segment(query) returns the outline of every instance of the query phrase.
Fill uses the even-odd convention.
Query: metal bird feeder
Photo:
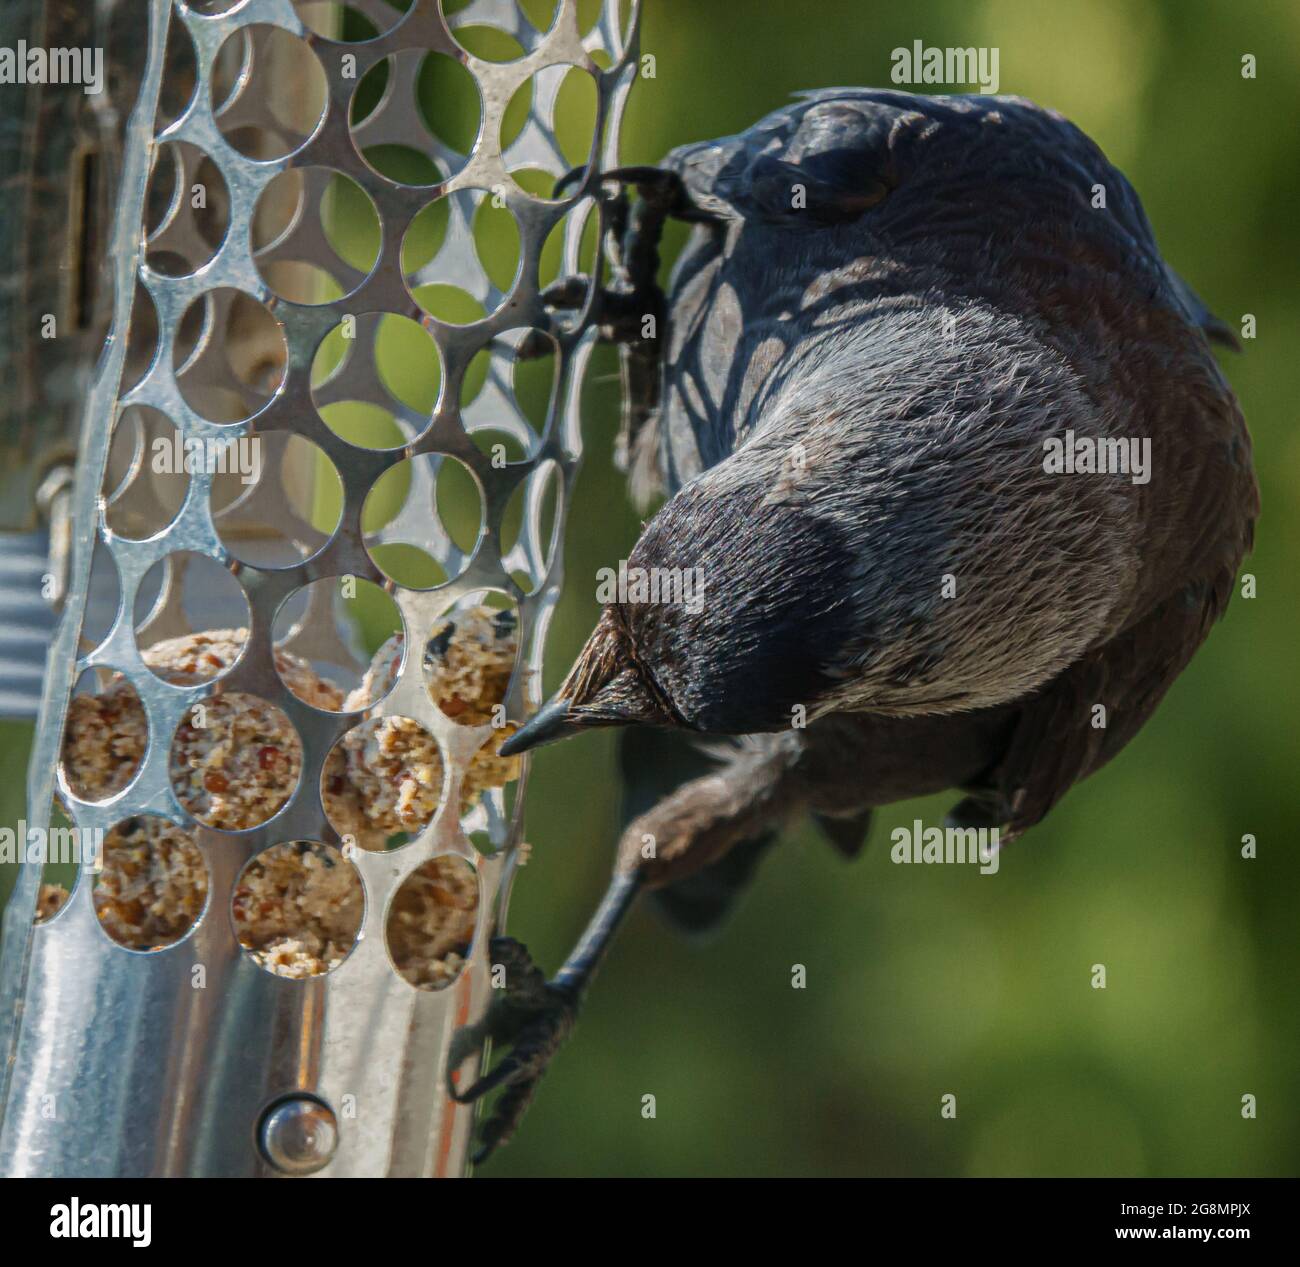
[[[38,544],[68,542],[62,616],[51,641],[27,791],[29,825],[43,827],[57,797],[83,836],[152,814],[180,827],[197,846],[207,873],[207,903],[188,934],[162,949],[132,951],[107,937],[95,910],[89,865],[53,917],[36,921],[41,868],[23,865],[4,918],[0,1173],[47,1176],[447,1176],[463,1173],[474,1112],[450,1101],[444,1088],[451,1035],[483,1012],[489,997],[488,935],[500,924],[520,854],[524,778],[462,809],[460,785],[494,727],[459,724],[430,698],[419,652],[447,609],[494,593],[517,612],[519,653],[504,712],[518,721],[538,702],[543,636],[559,593],[565,506],[580,457],[579,388],[596,335],[585,308],[558,318],[541,301],[543,247],[553,234],[563,241],[555,276],[601,270],[582,255],[600,235],[599,171],[615,165],[619,116],[635,70],[637,6],[606,0],[584,28],[577,0],[558,0],[549,22],[510,0],[302,3],[285,0],[103,0],[81,7],[99,38],[126,15],[138,62],[127,106],[65,150],[95,159],[112,194],[104,233],[108,340],[90,378],[102,331],[88,318],[79,340],[58,345],[88,383],[79,429],[52,447],[12,431],[3,440],[33,469],[6,473],[8,505],[35,503],[38,485],[75,459],[75,477],[46,485],[47,535],[16,513],[2,527],[26,532],[8,588],[31,584]],[[363,887],[365,911],[353,949],[330,972],[289,980],[258,963],[238,938],[231,901],[243,867],[264,850],[291,841],[336,847]],[[174,736],[199,703],[238,692],[279,708],[301,740],[301,774],[286,804],[261,826],[233,832],[204,825],[179,797],[168,762]],[[445,777],[433,820],[400,848],[354,850],[325,816],[320,778],[332,746],[364,719],[410,717],[435,739]],[[444,856],[471,866],[479,892],[474,937],[459,973],[442,989],[419,989],[399,975],[385,942],[393,896],[418,867]],[[337,586],[344,577],[383,589],[399,610],[406,651],[390,692],[365,711],[327,711],[304,702],[281,680],[277,653],[365,670],[366,654],[337,622]],[[134,688],[148,726],[142,761],[127,787],[100,801],[79,798],[59,764],[74,686],[90,673]],[[222,677],[178,684],[148,667],[149,647],[217,620],[213,585],[195,580],[200,566],[219,569],[246,605],[244,650]],[[163,478],[149,458],[155,445],[257,441],[261,466],[251,486],[199,464]],[[594,125],[581,180],[552,200],[549,185],[576,161],[557,142],[556,103],[568,75],[594,85]],[[437,401],[421,407],[395,389],[387,327],[406,322],[437,356]],[[447,142],[426,77],[433,62],[472,81],[481,104],[472,145]],[[543,418],[521,406],[519,344],[552,348],[553,383]],[[471,540],[450,530],[443,475],[455,463],[468,470],[482,508]],[[512,278],[487,265],[480,220],[491,212],[513,219],[520,247]],[[372,263],[340,239],[336,188],[373,217]],[[377,411],[395,431],[379,444],[326,421],[339,404]],[[485,29],[514,40],[512,61],[475,55],[469,34]],[[442,220],[441,241],[419,258],[413,224],[431,207]],[[383,479],[396,491],[378,520],[362,510]],[[426,572],[403,572],[392,547],[421,550]],[[451,290],[461,309],[418,301]],[[98,619],[95,592],[113,591]]]

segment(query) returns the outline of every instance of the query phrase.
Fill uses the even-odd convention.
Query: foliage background
[[[941,818],[952,795],[880,811],[866,856],[846,866],[806,827],[772,853],[733,921],[706,945],[684,943],[646,910],[635,913],[593,988],[575,1039],[551,1069],[518,1138],[483,1175],[1296,1175],[1300,1158],[1297,894],[1300,861],[1289,839],[1297,804],[1295,626],[1300,568],[1300,436],[1293,422],[1300,393],[1300,218],[1296,217],[1300,94],[1300,10],[1283,0],[1157,0],[1026,4],[1019,0],[928,0],[910,5],[647,0],[643,39],[657,73],[635,85],[624,129],[624,160],[651,163],[676,145],[740,130],[802,88],[889,83],[890,50],[912,44],[1000,47],[1000,88],[1060,109],[1093,136],[1139,191],[1167,258],[1230,325],[1253,312],[1260,332],[1242,356],[1223,356],[1252,431],[1265,511],[1251,560],[1260,596],[1237,600],[1151,722],[1113,765],[1072,792],[1047,820],[1007,853],[996,878],[965,868],[894,867],[887,855],[893,825]],[[559,964],[604,887],[619,822],[613,736],[600,732],[536,756],[527,820],[534,854],[515,891],[510,926],[548,967]],[[595,570],[626,556],[640,526],[609,460],[617,421],[616,361],[600,353],[586,394],[588,453],[569,523],[566,594],[553,626],[546,686],[556,684],[596,619]],[[17,821],[30,730],[13,724],[0,731],[0,823]],[[958,1096],[957,1120],[940,1119],[940,1096]],[[1092,964],[1107,965],[1107,989],[1090,988]],[[1240,858],[1243,834],[1257,836],[1259,858]],[[1258,1097],[1257,1120],[1240,1117],[1244,1093]],[[1258,78],[1241,78],[1242,54],[1258,57]],[[807,965],[807,989],[790,988],[794,963]],[[657,1118],[642,1120],[643,1094],[657,1096]]]

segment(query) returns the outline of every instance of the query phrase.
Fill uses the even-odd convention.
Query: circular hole
[[[450,202],[447,198],[438,198],[421,209],[412,219],[403,237],[401,252],[401,266],[403,274],[409,278],[430,263],[441,249],[446,239]]]
[[[556,546],[556,530],[562,485],[560,467],[549,458],[537,466],[512,493],[501,522],[501,546],[503,563],[521,589],[530,594],[540,588],[549,572]]]
[[[211,72],[212,92],[212,101],[219,104],[217,108],[218,113],[232,103],[240,85],[241,79],[250,65],[251,53],[250,39],[246,31],[240,29],[223,43],[214,59]]]
[[[48,923],[65,907],[71,895],[71,885],[54,879],[46,880],[47,867],[43,867],[35,918],[33,922],[37,924]]]
[[[476,80],[469,70],[450,56],[429,52],[421,61],[416,81],[416,102],[419,116],[433,137],[458,156],[466,156],[472,151],[478,132],[482,107],[482,101]]]
[[[81,847],[81,835],[59,798],[55,795],[51,804],[47,837],[47,848],[41,871],[41,879],[34,921],[35,925],[47,923],[66,907],[77,882],[82,857],[86,852]]]
[[[365,850],[380,851],[405,845],[429,824],[440,803],[443,777],[442,757],[433,736],[416,721],[398,715],[368,720],[348,731],[333,747],[322,768],[321,795],[326,818],[343,839]]]
[[[330,972],[342,964],[355,945],[364,915],[364,890],[355,868],[335,847],[316,842],[289,842],[266,848],[249,861],[237,880],[230,909],[238,941],[258,966],[281,977],[306,978]]]
[[[521,242],[518,223],[514,215],[498,196],[485,194],[476,208],[473,219],[473,233],[476,252],[486,274],[498,291],[507,292],[513,287],[521,256]]]
[[[422,650],[422,673],[431,699],[445,715],[460,725],[477,726],[491,724],[502,730],[506,724],[504,706],[517,658],[519,621],[514,603],[504,594],[492,592],[459,602],[434,624]]]
[[[186,142],[168,142],[159,148],[150,180],[149,205],[155,217],[148,235],[146,262],[154,272],[171,277],[190,275],[203,267],[215,256],[229,229],[229,192],[218,167],[200,150]]]
[[[371,582],[346,575],[313,581],[290,595],[276,613],[271,636],[276,646],[276,667],[287,688],[304,702],[333,711],[362,711],[383,700],[395,683],[401,666],[403,621],[393,596]],[[317,682],[330,689],[323,692]]]
[[[532,26],[540,33],[545,33],[552,27],[559,10],[558,0],[518,0],[519,8]]]
[[[423,863],[405,879],[391,900],[385,926],[386,944],[394,966],[405,980],[420,989],[437,990],[449,986],[462,972],[473,943],[479,904],[478,880],[473,866],[463,858],[442,855]]]
[[[401,546],[420,551],[436,562],[447,577],[458,576],[468,563],[483,529],[484,517],[482,496],[476,479],[462,462],[443,454],[422,454],[391,466],[375,482],[367,496],[362,515],[363,539],[377,566],[399,584],[411,584],[388,569],[393,562],[380,554],[380,549]]]
[[[174,214],[182,200],[181,180],[183,173],[179,165],[178,142],[161,142],[155,153],[146,194],[145,217],[147,240],[152,239]]]
[[[459,45],[472,55],[486,61],[505,63],[517,60],[525,55],[525,50],[516,38],[495,27],[480,25],[469,25],[452,29],[453,37]]]
[[[423,417],[430,417],[437,400],[441,382],[441,363],[436,344],[427,330],[411,319],[390,314],[381,318],[373,345],[375,369],[385,390],[414,413]]]
[[[369,145],[362,152],[363,159],[378,175],[398,184],[417,187],[437,185],[445,178],[433,160],[423,153],[409,146],[398,144]]]
[[[249,619],[248,603],[242,588],[230,571],[208,556],[180,550],[153,564],[142,579],[135,598],[133,620],[136,642],[146,666],[157,676],[175,685],[189,686],[217,678],[229,670],[241,652]]]
[[[293,432],[269,431],[241,438],[237,445],[241,452],[227,459],[227,494],[234,493],[234,499],[221,506],[215,481],[213,489],[214,520],[220,540],[234,558],[259,568],[280,569],[295,566],[319,552],[330,541],[341,519],[343,496],[342,482],[333,463],[318,446]]]
[[[538,436],[544,433],[550,416],[556,383],[557,346],[552,337],[540,331],[525,331],[522,342],[528,354],[517,355],[508,362],[511,381],[511,390],[516,408]]]
[[[533,79],[529,78],[514,91],[501,115],[498,131],[498,139],[501,152],[504,156],[524,130],[532,110],[534,92]]]
[[[410,293],[419,307],[441,322],[452,325],[470,325],[482,320],[487,316],[487,310],[481,302],[459,287],[438,283],[415,286]]]
[[[200,701],[189,709],[178,726],[171,748],[170,776],[179,803],[199,821],[218,830],[241,831],[257,827],[271,819],[287,802],[298,784],[302,754],[299,736],[286,715],[278,707],[247,693],[231,692]]]
[[[181,635],[156,642],[142,653],[145,662],[152,672],[164,680],[178,686],[192,686],[224,676],[234,665],[242,654],[247,638],[246,627],[214,628],[201,632]]]
[[[493,427],[472,427],[470,431],[470,435],[475,444],[488,459],[493,469],[505,469],[510,463],[525,461],[530,457],[535,437],[531,438],[529,444],[526,448],[518,434]]]
[[[506,720],[502,725],[493,727],[488,737],[476,753],[462,782],[461,814],[468,812],[487,795],[493,795],[498,788],[509,792],[520,775],[521,761],[520,756],[502,757],[499,753],[500,746],[518,729],[518,723]]]
[[[172,822],[153,815],[141,815],[121,821],[108,832],[103,841],[102,869],[95,877],[92,896],[96,916],[107,935],[120,945],[139,952],[160,949],[178,942],[196,925],[206,904],[209,882],[206,864],[191,835]]]
[[[155,304],[147,289],[138,280],[135,284],[132,307],[130,312],[121,388],[119,398],[125,396],[142,382],[152,366],[159,350],[159,331]]]
[[[349,107],[349,126],[356,129],[373,115],[383,100],[395,66],[395,58],[390,56],[374,63],[361,77],[353,94]]]
[[[328,334],[317,350],[312,367],[312,396],[322,420],[341,438],[362,448],[399,448],[427,429],[441,384],[441,362],[434,338],[415,321],[392,314],[367,313],[347,320]]]
[[[311,31],[325,39],[346,43],[367,41],[376,38],[381,32],[371,17],[351,6],[329,0],[295,0],[295,10],[302,21]],[[400,15],[393,11],[390,21],[384,27],[385,32],[395,24]]]
[[[494,365],[494,359],[490,347],[480,347],[470,358],[468,364],[465,364],[458,395],[462,412],[462,423],[464,419],[463,410],[482,394]]]
[[[370,273],[378,259],[380,247],[379,217],[367,193],[351,178],[325,167],[308,167],[281,172],[264,189],[254,215],[252,241],[256,266],[269,287],[278,295],[294,303],[309,305],[331,302],[356,289]],[[334,258],[323,259],[318,244],[322,236]]]
[[[84,654],[103,643],[116,623],[121,593],[117,569],[111,553],[101,540],[96,538],[93,548],[86,606],[83,618],[79,649]]]
[[[307,28],[324,39],[339,42],[361,42],[376,38],[379,32],[372,21],[366,16],[350,6],[323,0],[295,0],[295,11]]]
[[[412,60],[422,58],[423,54],[410,50],[381,59],[368,69],[358,81],[348,110],[353,142],[365,162],[380,176],[402,185],[425,186],[438,184],[451,175],[436,158],[423,148],[404,141],[393,141],[390,136],[407,133],[405,126],[389,126],[388,110],[393,99],[394,84],[409,73]],[[452,85],[453,103],[459,96],[457,85]],[[475,84],[472,92],[477,102],[478,89]],[[456,118],[457,110],[453,107],[452,118]]]
[[[324,70],[311,48],[300,38],[280,28],[266,25],[249,25],[233,33],[218,52],[218,59],[238,57],[241,70],[229,92],[213,76],[213,106],[217,125],[231,146],[251,159],[266,160],[282,158],[300,147],[314,132],[324,113],[327,101],[327,84]],[[260,115],[269,115],[269,122],[251,128],[244,119],[243,101],[256,103]]]
[[[403,240],[402,259],[403,276],[417,303],[432,315],[450,324],[471,324],[487,315],[483,303],[463,288],[440,281],[448,275],[448,267],[434,267],[437,254],[449,236],[458,241],[462,231],[468,231],[473,240],[482,280],[503,293],[513,286],[522,255],[518,222],[500,197],[482,190],[461,190],[422,209],[413,220]],[[458,267],[452,275],[464,280],[463,269]],[[477,287],[479,277],[466,283]]]
[[[183,21],[169,22],[163,65],[167,68],[159,86],[159,98],[155,121],[155,135],[160,134],[187,112],[194,97],[197,81],[197,65],[193,41]],[[144,46],[147,42],[140,40],[136,29],[125,28],[125,23],[130,20],[127,10],[119,8],[113,18],[122,22],[124,30],[114,32],[113,47],[122,49],[124,39],[134,45]]]
[[[149,735],[145,711],[137,690],[125,675],[108,669],[91,669],[83,673],[75,686],[66,717],[61,762],[62,781],[70,793],[81,801],[103,802],[118,794],[132,782],[142,765]]]
[[[219,423],[243,421],[261,409],[277,393],[286,371],[287,349],[282,329],[264,305],[246,293],[229,288],[217,288],[195,299],[184,315],[174,349],[173,366],[181,396],[202,418]]]
[[[517,799],[517,782],[509,781],[500,786],[487,789],[462,819],[461,829],[479,855],[489,857],[497,855],[509,843]],[[531,846],[522,840],[517,846],[520,852],[521,864],[527,860]]]
[[[592,155],[596,131],[598,92],[596,82],[591,73],[581,67],[571,67],[564,75],[555,98],[554,113],[554,132],[556,141],[570,167],[588,162]]]
[[[124,494],[137,475],[146,465],[141,406],[128,406],[121,411],[114,424],[102,487],[106,502],[110,503]]]
[[[401,542],[369,546],[368,551],[373,562],[386,577],[402,588],[413,590],[430,590],[446,583],[452,578],[448,572],[428,550]]]
[[[190,480],[188,469],[194,446],[187,450],[179,432],[165,415],[150,406],[129,406],[120,414],[112,437],[105,482],[105,523],[116,535],[132,540],[144,540],[164,530],[175,518],[185,500]]]
[[[542,289],[564,276],[572,274],[592,275],[597,253],[599,218],[591,208],[580,208],[556,222],[548,232],[538,258],[538,283]],[[570,268],[565,265],[567,240],[576,229],[578,237],[574,266]],[[561,325],[572,329],[574,314],[567,310],[560,310]]]
[[[423,427],[412,431],[404,428],[391,409],[361,401],[345,400],[320,407],[318,411],[328,426],[341,438],[359,447],[382,449],[400,448]]]
[[[532,197],[546,201],[554,201],[553,194],[558,175],[538,167],[525,166],[510,171],[509,175],[519,188]]]

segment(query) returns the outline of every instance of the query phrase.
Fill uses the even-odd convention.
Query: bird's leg
[[[616,869],[605,894],[575,949],[549,982],[520,942],[504,936],[492,939],[492,964],[504,970],[504,986],[480,1021],[456,1033],[449,1057],[449,1093],[458,1103],[470,1103],[499,1088],[506,1089],[481,1128],[476,1164],[513,1135],[550,1061],[573,1029],[578,1008],[590,981],[640,890],[683,878],[715,861],[740,841],[777,826],[804,804],[795,765],[799,746],[781,735],[763,751],[745,750],[716,772],[688,783],[628,825],[620,841]],[[462,1091],[456,1084],[461,1065],[480,1052],[489,1039],[509,1049],[492,1069]]]
[[[601,174],[601,185],[614,184],[618,192],[605,197],[605,253],[611,265],[611,282],[593,297],[592,319],[602,341],[619,345],[623,407],[620,429],[614,448],[617,469],[628,470],[640,434],[658,407],[660,392],[660,361],[666,303],[657,279],[660,262],[659,247],[666,218],[686,211],[681,181],[675,172],[651,167],[629,167]],[[549,309],[576,310],[586,302],[591,280],[583,274],[559,280],[542,292],[542,299]],[[551,345],[543,334],[530,332],[519,345],[518,355],[523,359],[544,355]],[[557,184],[555,196],[560,196],[586,169],[574,169]],[[639,197],[629,205],[627,185],[636,185]]]
[[[510,937],[493,937],[490,949],[493,970],[501,968],[505,984],[480,1021],[457,1032],[449,1056],[450,1095],[459,1103],[472,1103],[501,1086],[506,1090],[482,1126],[473,1160],[478,1165],[513,1135],[551,1059],[572,1031],[581,1000],[620,924],[632,906],[640,886],[639,877],[616,871],[582,938],[551,981],[547,981],[523,944]],[[454,1084],[461,1064],[479,1052],[487,1039],[508,1045],[509,1050],[495,1066],[462,1092]]]

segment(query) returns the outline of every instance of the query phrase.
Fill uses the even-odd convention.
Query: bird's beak
[[[586,728],[568,699],[557,693],[548,701],[518,730],[501,745],[498,753],[504,757],[510,757],[548,743],[571,736]]]
[[[526,723],[500,746],[499,755],[510,757],[593,728],[643,724],[668,724],[668,719],[625,654],[622,637],[606,611],[559,689]]]

